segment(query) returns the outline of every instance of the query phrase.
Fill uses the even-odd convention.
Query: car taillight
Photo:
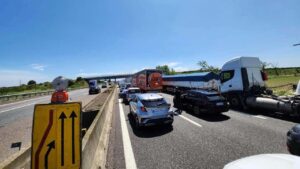
[[[142,108],[141,106],[141,111],[146,112],[147,112],[146,108],[143,106]]]

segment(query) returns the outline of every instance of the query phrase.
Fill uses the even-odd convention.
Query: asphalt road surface
[[[269,115],[263,112],[259,113],[253,113],[257,111],[242,112],[231,110],[223,114],[210,116],[206,115],[197,116],[186,112],[176,116],[172,128],[160,127],[151,127],[140,130],[135,130],[128,115],[130,108],[126,105],[122,104],[120,100],[115,100],[114,111],[106,166],[110,169],[115,168],[119,169],[123,168],[132,169],[137,168],[142,169],[167,168],[190,169],[188,168],[213,169],[221,169],[226,164],[234,160],[251,155],[267,153],[288,153],[286,146],[286,134],[289,129],[297,123],[291,119],[286,119],[279,116]],[[172,103],[173,96],[165,94],[161,94],[166,98],[169,103]]]
[[[35,104],[46,103],[50,103],[50,96],[45,96],[37,98],[6,104],[0,105],[0,162],[4,160],[13,154],[20,150],[17,148],[11,148],[11,144],[15,142],[22,142],[21,148],[25,148],[31,145],[32,120],[33,112]],[[88,89],[81,89],[79,90],[69,92],[69,97],[71,101],[81,101],[83,107],[94,98],[98,95],[88,95]]]

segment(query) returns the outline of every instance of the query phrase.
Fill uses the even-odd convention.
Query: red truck
[[[162,71],[154,69],[145,69],[136,73],[132,76],[132,86],[140,88],[142,92],[153,91],[161,91],[162,89]]]

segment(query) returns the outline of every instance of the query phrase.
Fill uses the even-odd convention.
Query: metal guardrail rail
[[[0,103],[6,102],[10,101],[21,100],[34,97],[39,96],[49,95],[53,93],[55,91],[53,90],[46,90],[48,91],[34,92],[22,93],[18,94],[8,95],[4,95],[0,96]],[[77,88],[73,89],[69,88],[68,91],[76,90],[85,88],[87,87],[80,87],[82,88]]]
[[[6,95],[0,96],[0,102],[10,101],[14,100],[18,100],[26,98],[32,98],[30,97],[40,96],[47,95],[51,94],[54,90],[47,90],[49,91],[37,92],[22,93],[20,94]]]

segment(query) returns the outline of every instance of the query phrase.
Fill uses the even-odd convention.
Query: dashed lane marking
[[[179,114],[178,116],[191,123],[199,127],[201,127],[203,126],[198,123],[184,116]]]
[[[126,124],[125,117],[122,105],[122,99],[119,99],[119,107],[120,117],[121,125],[122,135],[123,143],[124,153],[125,159],[126,169],[137,169],[136,163],[130,139],[128,129]]]

